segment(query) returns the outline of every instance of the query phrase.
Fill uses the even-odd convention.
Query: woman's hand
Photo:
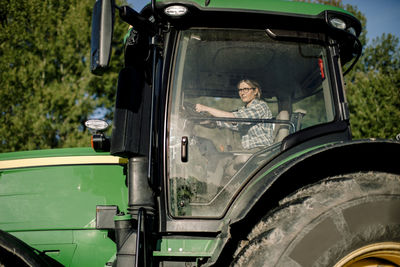
[[[195,110],[200,113],[201,112],[209,112],[208,109],[209,111],[209,107],[206,106],[201,104],[196,104],[195,106]]]

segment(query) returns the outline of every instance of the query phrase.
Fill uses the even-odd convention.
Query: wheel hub
[[[347,255],[338,262],[334,267],[400,267],[400,243],[392,242],[385,242],[383,243],[378,243],[366,246],[356,250]]]

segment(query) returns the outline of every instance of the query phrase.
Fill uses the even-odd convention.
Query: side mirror
[[[111,52],[111,45],[113,32],[114,20],[114,9],[115,5],[114,0],[97,0],[94,5],[92,19],[91,46],[91,71],[93,74],[100,75],[103,73],[108,66],[110,60]]]

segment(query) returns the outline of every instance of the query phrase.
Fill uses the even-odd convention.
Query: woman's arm
[[[234,118],[234,116],[232,112],[223,111],[215,108],[210,107],[200,104],[196,104],[196,106],[195,108],[197,112],[207,112],[211,114],[211,115],[215,117],[219,117]]]

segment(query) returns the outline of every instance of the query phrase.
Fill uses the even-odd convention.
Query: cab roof
[[[199,0],[183,1],[161,0],[157,0],[157,2],[164,5],[175,4],[192,4],[197,6],[201,9],[231,9],[248,10],[278,13],[287,13],[301,15],[305,15],[310,16],[317,15],[325,11],[333,11],[345,13],[354,16],[350,13],[340,8],[327,5],[313,3],[309,3],[286,0],[228,0]]]

